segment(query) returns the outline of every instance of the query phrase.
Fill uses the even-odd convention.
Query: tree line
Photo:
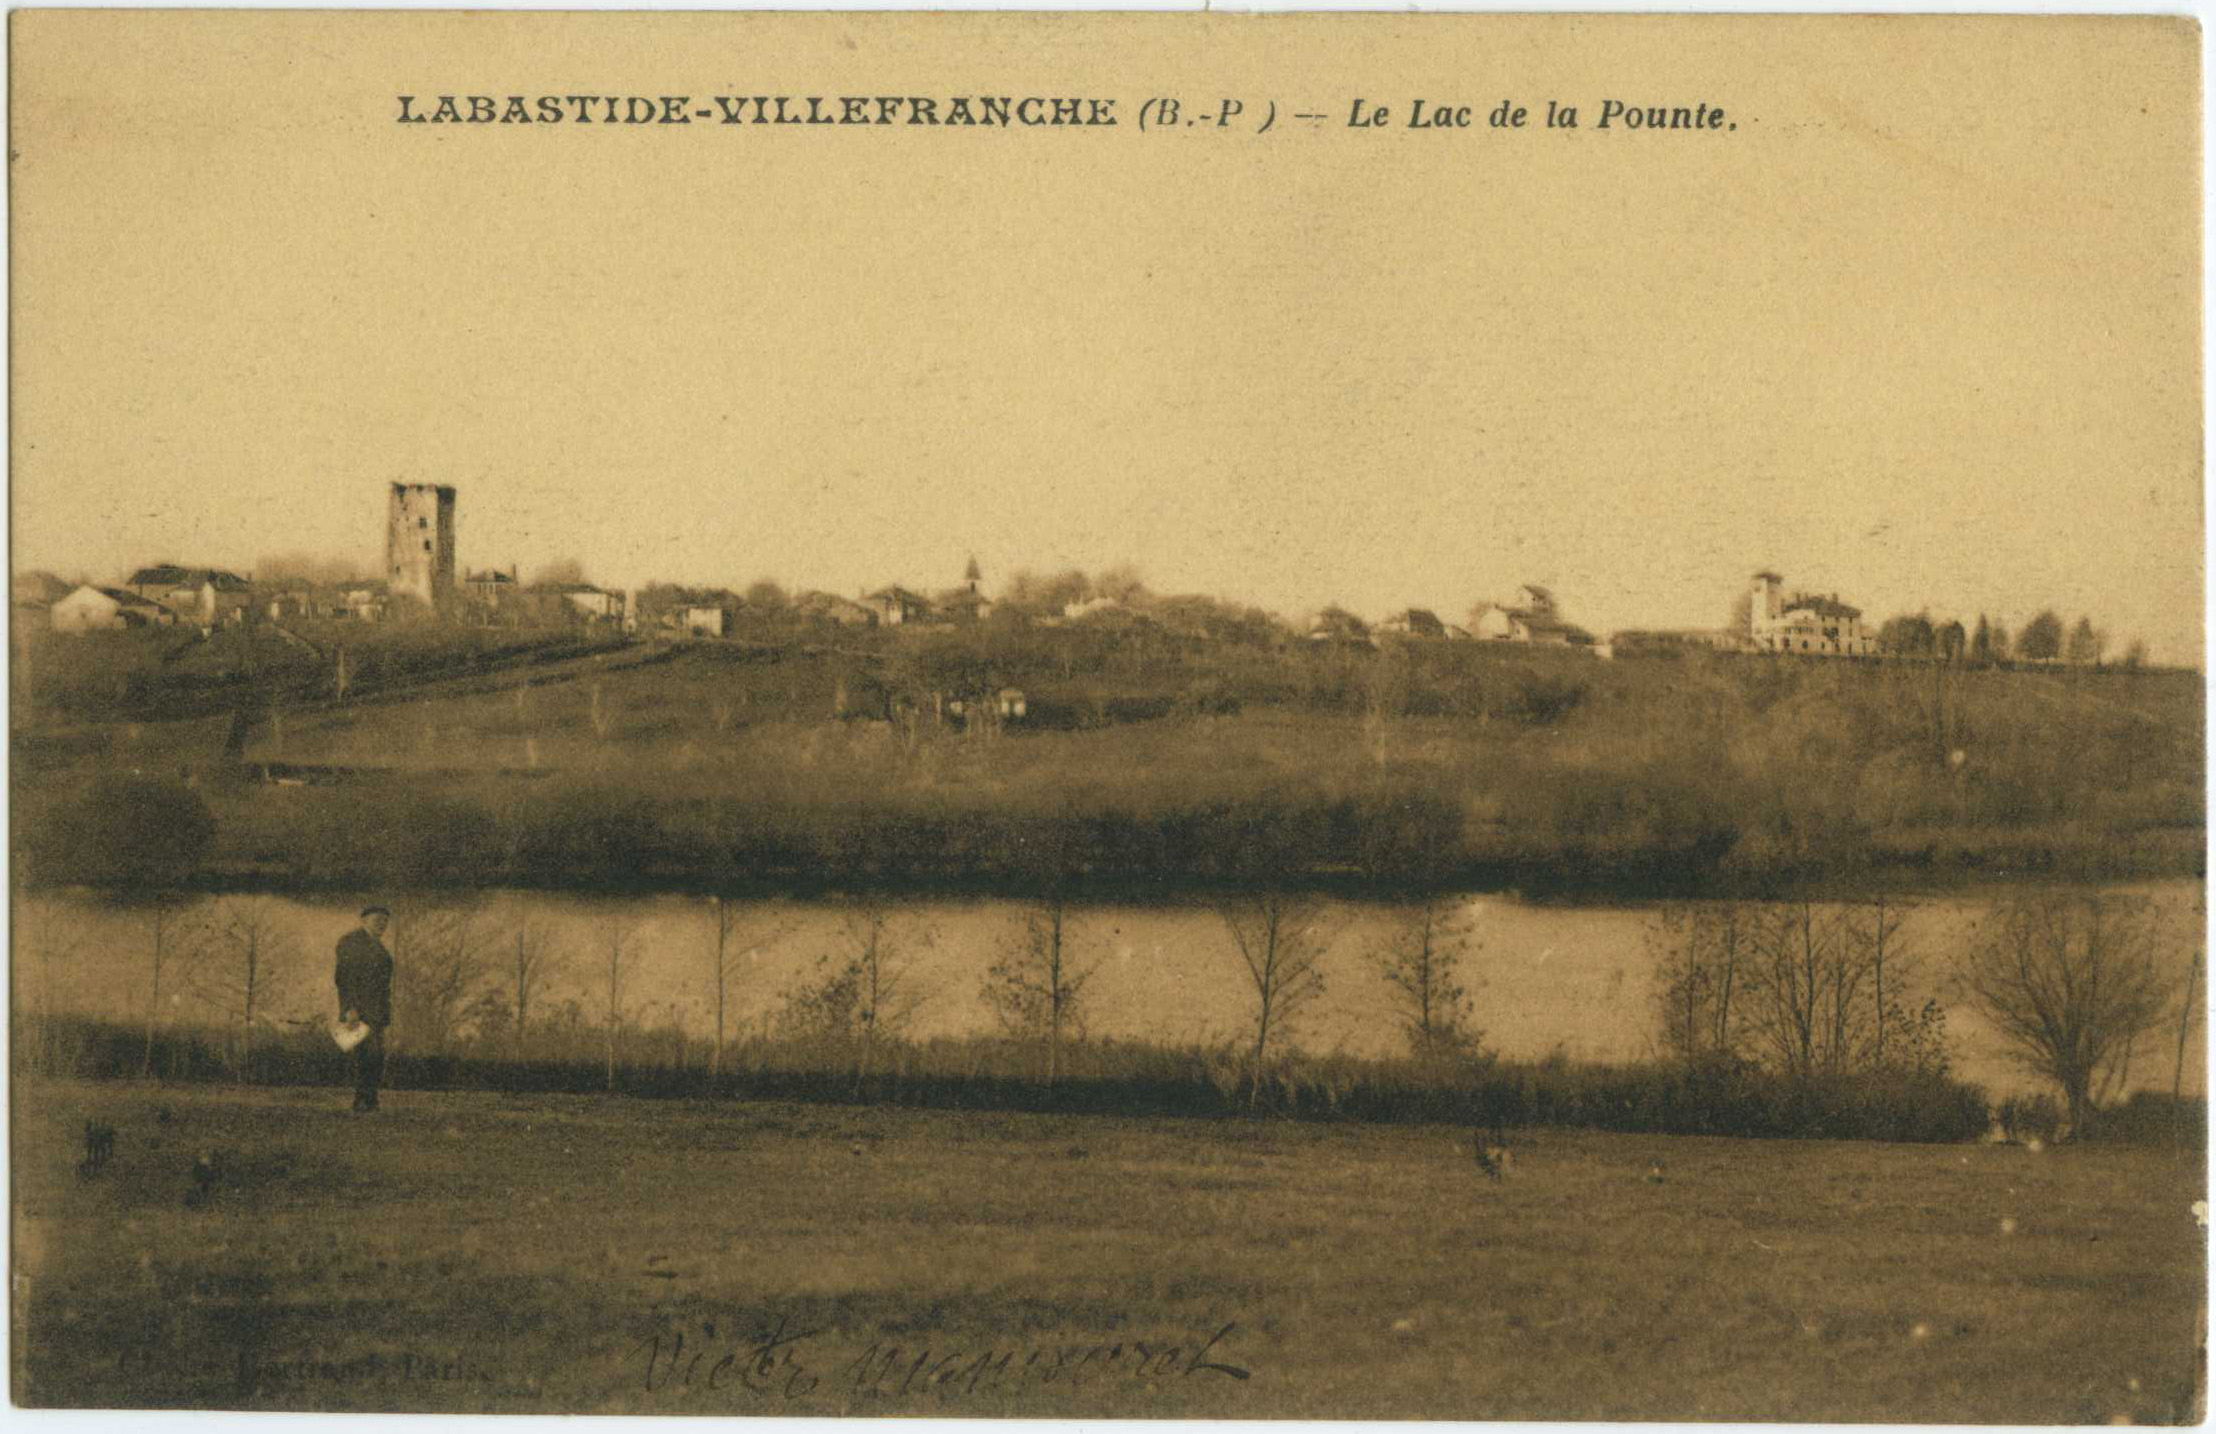
[[[1847,903],[1695,901],[1664,906],[1649,931],[1655,1056],[1642,1098],[1677,1102],[1692,1128],[1755,1133],[1778,1125],[1780,1102],[1871,1100],[1933,1109],[1893,1109],[1880,1129],[1970,1132],[1958,1112],[1985,1106],[1954,1079],[1949,1003],[1971,1008],[2020,1066],[2059,1095],[2068,1131],[2089,1136],[2134,1077],[2168,1066],[2175,1101],[2205,1000],[2199,952],[2181,973],[2163,961],[2164,916],[2144,896],[2083,888],[2020,894],[1992,904],[1958,950],[1932,951],[1919,931],[1917,904],[1885,895]],[[473,903],[422,906],[393,927],[396,1050],[413,1058],[593,1059],[611,1093],[641,1064],[699,1069],[713,1085],[728,1075],[739,1024],[731,1016],[760,972],[750,959],[789,941],[793,921],[781,908],[707,897],[686,957],[713,1024],[705,1035],[670,1014],[659,1023],[634,992],[645,947],[636,917],[612,910],[560,932],[540,918],[505,919]],[[1348,908],[1300,894],[1256,890],[1207,902],[1222,935],[1208,959],[1230,963],[1243,979],[1245,1035],[1207,1053],[1206,1078],[1251,1114],[1286,1104],[1320,1062],[1300,1044],[1304,1023],[1326,986],[1326,955],[1361,972],[1399,1037],[1396,1080],[1473,1119],[1484,1102],[1531,1116],[1535,1094],[1503,1087],[1469,990],[1484,957],[1465,903],[1447,896],[1400,901],[1350,950]],[[261,1050],[323,1026],[327,995],[270,897],[231,896],[198,902],[171,896],[141,901],[143,1027],[136,1072],[149,1076],[183,997],[218,1031],[225,1068],[247,1080]],[[849,1098],[865,1098],[914,1059],[913,1022],[928,1003],[953,993],[924,986],[916,962],[940,937],[913,906],[864,896],[839,903],[837,925],[765,1013],[750,1049],[841,1083]],[[1094,918],[1060,890],[1030,899],[972,995],[1048,1097],[1070,1076],[1073,1053],[1097,1051],[1088,1030],[1103,951]],[[52,1054],[55,970],[83,954],[65,924],[33,912],[19,947],[32,971],[42,1051]]]
[[[393,925],[395,1050],[434,1055],[469,1047],[526,1058],[534,1036],[592,1034],[612,1091],[633,1044],[652,1027],[633,989],[646,951],[636,917],[613,910],[562,933],[540,917],[505,918],[467,901],[424,905]],[[244,1078],[258,1046],[324,1023],[325,983],[272,897],[236,894],[201,900],[169,892],[127,902],[142,932],[143,1075],[154,1075],[157,1044],[187,995],[222,1034],[226,1064]],[[857,1084],[866,1083],[933,995],[914,976],[915,958],[939,938],[911,906],[860,896],[839,902],[837,930],[767,1017],[770,1033],[850,1064]],[[1262,891],[1210,903],[1253,996],[1237,1070],[1254,1106],[1269,1080],[1294,1058],[1294,1033],[1325,985],[1319,962],[1345,922],[1316,897]],[[1039,1079],[1052,1088],[1072,1044],[1085,1039],[1099,954],[1088,948],[1069,892],[1054,890],[1022,904],[1018,929],[982,977],[975,996],[1005,1038],[1036,1053]],[[1484,1059],[1462,973],[1473,949],[1470,924],[1439,898],[1404,907],[1361,959],[1377,976],[1411,1058],[1438,1072]],[[710,1077],[723,1073],[746,959],[789,936],[793,924],[775,908],[712,895],[705,899],[692,985],[706,994],[712,1029],[696,1048]],[[37,974],[36,1012],[52,1021],[57,970],[84,956],[81,938],[48,910],[25,930],[23,948]]]
[[[1979,613],[1974,629],[1966,629],[1959,620],[1934,620],[1928,612],[1891,617],[1881,624],[1877,638],[1880,650],[1888,655],[1927,658],[1987,665],[2015,659],[2038,662],[2064,662],[2078,667],[2102,665],[2111,647],[2111,634],[2095,626],[2090,616],[2080,616],[2075,625],[2066,627],[2064,619],[2051,609],[2044,609],[2012,637],[2005,626]],[[2133,637],[2124,649],[2122,665],[2133,670],[2146,665],[2145,641]]]
[[[1917,941],[1914,903],[1883,895],[1848,903],[1722,901],[1666,908],[1650,939],[1658,973],[1653,1010],[1661,1048],[1670,1059],[1694,1067],[1757,1066],[1799,1080],[1846,1075],[1945,1076],[1951,1064],[1947,1000],[1959,1000],[1980,1016],[2016,1064],[2059,1094],[2070,1131],[2087,1134],[2133,1075],[2169,1055],[2173,1098],[2181,1097],[2189,1039],[2202,1018],[2204,956],[2197,949],[2182,973],[2162,960],[2163,916],[2146,896],[2091,888],[2016,893],[1990,906],[1967,943],[1937,959]]]

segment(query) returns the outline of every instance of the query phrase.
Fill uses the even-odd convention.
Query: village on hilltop
[[[73,634],[136,628],[216,628],[293,619],[438,622],[491,627],[576,626],[643,637],[727,638],[752,618],[838,629],[946,627],[985,622],[997,613],[1036,625],[1157,626],[1200,638],[1220,635],[1227,624],[1272,639],[1377,646],[1386,641],[1510,643],[1610,658],[1703,651],[1822,658],[1865,658],[1900,655],[2099,664],[2108,641],[2085,617],[2067,634],[2051,612],[2029,624],[2011,649],[2007,633],[1980,617],[1974,635],[1959,622],[1903,615],[1874,628],[1838,594],[1789,593],[1775,570],[1755,573],[1729,625],[1705,629],[1623,629],[1602,638],[1566,618],[1553,591],[1526,582],[1505,602],[1480,601],[1459,625],[1417,606],[1401,609],[1373,623],[1334,604],[1297,625],[1216,599],[1153,596],[1132,576],[1097,583],[1075,573],[1042,580],[1027,574],[996,604],[973,556],[956,585],[930,595],[893,583],[852,597],[758,582],[744,592],[661,583],[621,592],[575,577],[523,581],[520,565],[471,571],[457,566],[457,489],[448,485],[393,482],[388,493],[384,571],[377,576],[312,582],[298,577],[256,579],[224,569],[165,561],[138,568],[117,584],[73,583],[39,570],[14,575],[11,596],[17,629]],[[2126,665],[2143,662],[2143,647],[2134,642]]]

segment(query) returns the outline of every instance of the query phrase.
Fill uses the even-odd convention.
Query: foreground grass
[[[2189,1206],[2202,1196],[2198,1159],[2142,1150],[1784,1143],[1535,1132],[1505,1184],[1479,1178],[1458,1130],[830,1109],[795,1105],[396,1093],[378,1119],[349,1120],[338,1090],[227,1091],[62,1083],[18,1088],[14,1157],[18,1265],[15,1397],[26,1404],[381,1410],[1239,1417],[1266,1416],[2095,1422],[2194,1418],[2205,1245]],[[74,1172],[88,1118],[116,1127],[115,1158],[91,1179]],[[211,1198],[188,1206],[196,1155],[223,1151]]]

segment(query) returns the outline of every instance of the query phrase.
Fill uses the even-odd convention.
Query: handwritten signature
[[[773,1327],[735,1338],[707,1320],[696,1329],[663,1329],[652,1333],[627,1352],[626,1361],[637,1361],[646,1391],[682,1395],[726,1394],[792,1401],[818,1394],[845,1394],[861,1401],[933,1394],[946,1401],[1027,1387],[1079,1389],[1089,1382],[1182,1380],[1197,1376],[1246,1381],[1252,1372],[1218,1356],[1240,1326],[1226,1322],[1204,1341],[1188,1344],[1158,1341],[939,1348],[904,1346],[877,1340],[852,1358],[825,1355],[813,1345],[826,1331],[795,1327],[782,1315]]]

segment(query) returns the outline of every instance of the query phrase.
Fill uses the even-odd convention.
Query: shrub
[[[642,797],[613,791],[578,789],[559,793],[523,813],[515,841],[517,873],[528,881],[552,884],[619,885],[640,881],[662,847],[661,830],[652,802]]]
[[[1526,672],[1519,677],[1513,687],[1507,714],[1531,726],[1544,727],[1559,724],[1584,701],[1589,691],[1587,684],[1571,676],[1542,672]]]
[[[1436,789],[1413,788],[1394,791],[1373,791],[1342,801],[1333,812],[1333,844],[1340,854],[1351,857],[1366,878],[1380,886],[1426,888],[1436,885],[1463,864],[1463,808],[1457,799]]]
[[[1177,697],[1175,711],[1182,716],[1237,715],[1243,708],[1243,698],[1221,677],[1209,675],[1197,678],[1187,684]]]
[[[1588,1128],[1629,1133],[1951,1142],[1983,1134],[1988,1116],[1982,1090],[1941,1076],[1873,1076],[1794,1081],[1731,1062],[1600,1065],[1553,1058],[1517,1063],[1481,1059],[1447,1064],[1274,1053],[1257,1076],[1242,1044],[1180,1049],[1105,1040],[1070,1041],[1055,1085],[1041,1085],[1023,1043],[992,1037],[915,1041],[862,1020],[862,984],[846,963],[826,962],[811,989],[785,1008],[773,1034],[733,1045],[721,1075],[710,1075],[699,1043],[654,1042],[626,1022],[614,1088],[640,1096],[721,1096],[964,1108],[1226,1117],[1263,1113],[1294,1119]],[[397,1089],[595,1092],[608,1089],[603,1033],[572,1009],[535,1024],[523,1046],[469,1039],[455,1052],[394,1054],[387,1081]],[[14,1048],[18,1068],[93,1079],[134,1075],[145,1054],[144,1034],[109,1022],[67,1016]],[[341,1085],[348,1079],[346,1060],[319,1032],[303,1031],[256,1048],[251,1075],[257,1083]],[[234,1077],[220,1033],[171,1028],[156,1042],[155,1065],[171,1079],[216,1081]],[[2123,1108],[2146,1111],[2140,1123],[2169,1141],[2182,1113],[2152,1098]]]
[[[175,884],[194,873],[214,838],[217,823],[199,794],[181,785],[134,776],[100,778],[77,795],[56,801],[39,812],[18,842],[31,880],[41,883],[156,888]]]
[[[2063,1126],[2063,1114],[2060,1104],[2048,1094],[2013,1096],[2003,1101],[1994,1112],[2002,1133],[2012,1140],[2020,1141],[2036,1138],[2052,1141]]]
[[[2105,1109],[2088,1136],[2101,1143],[2167,1146],[2180,1146],[2194,1150],[2205,1149],[2208,1131],[2208,1106],[2205,1097],[2174,1097],[2166,1093],[2144,1090],[2135,1091],[2125,1103]]]

